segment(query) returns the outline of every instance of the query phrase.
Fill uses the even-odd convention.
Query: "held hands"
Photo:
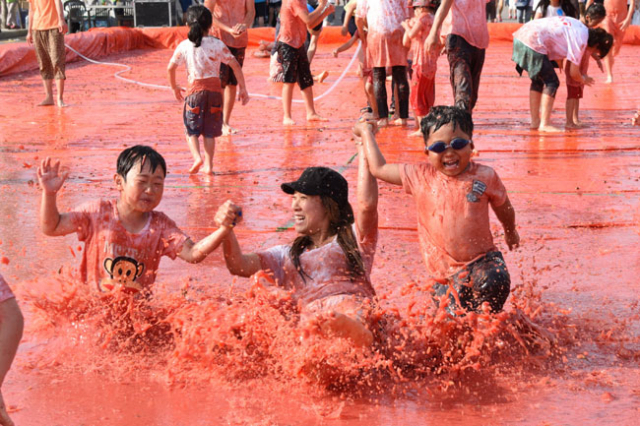
[[[224,204],[220,206],[215,216],[214,220],[216,224],[220,227],[225,227],[231,229],[238,223],[242,220],[242,208],[234,204],[231,200],[227,200]]]
[[[507,244],[509,248],[509,250],[513,250],[519,247],[520,243],[520,238],[518,232],[514,229],[513,231],[509,232],[505,232],[505,241]]]
[[[247,104],[249,102],[250,98],[250,97],[245,87],[241,87],[239,91],[238,90],[237,100],[241,102],[243,106]]]
[[[238,23],[231,28],[231,34],[235,36],[239,36],[245,32],[246,32],[247,28],[245,24],[243,23]]]
[[[45,193],[54,194],[60,190],[68,176],[69,172],[65,170],[60,171],[60,160],[55,160],[52,165],[51,157],[47,157],[37,169],[37,175],[41,188]]]

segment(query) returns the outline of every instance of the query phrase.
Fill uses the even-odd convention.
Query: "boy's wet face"
[[[438,153],[425,149],[429,161],[432,166],[442,173],[448,176],[455,176],[465,171],[469,164],[473,150],[473,144],[471,143],[461,149],[456,150],[449,146],[444,152]],[[456,138],[460,138],[470,140],[470,136],[461,130],[459,126],[454,129],[452,123],[443,126],[430,134],[425,146],[428,147],[437,142],[441,141],[448,145]]]
[[[149,212],[155,209],[159,204],[162,198],[165,178],[163,168],[160,166],[156,167],[155,171],[152,171],[150,163],[146,161],[141,168],[139,163],[136,163],[127,174],[125,179],[116,174],[116,184],[120,193],[120,201],[124,203],[132,210],[143,212]]]

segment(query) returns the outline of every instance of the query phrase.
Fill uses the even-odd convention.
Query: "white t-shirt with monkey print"
[[[161,256],[169,256],[172,260],[181,252],[184,244],[188,237],[163,213],[152,210],[147,225],[138,233],[134,234],[127,231],[120,221],[116,206],[116,201],[108,200],[98,200],[82,205],[69,214],[77,229],[78,239],[85,243],[79,270],[80,279],[84,282],[95,284],[100,291],[109,291],[120,285],[126,290],[135,292],[147,289],[154,283]]]

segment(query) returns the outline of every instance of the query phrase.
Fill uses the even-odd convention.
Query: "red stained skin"
[[[426,417],[432,424],[595,424],[606,418],[615,424],[635,424],[637,413],[640,349],[638,179],[638,130],[625,124],[635,111],[640,83],[633,75],[640,66],[640,47],[627,45],[616,59],[616,72],[625,83],[590,87],[581,101],[581,115],[590,128],[546,137],[528,130],[528,80],[515,78],[509,42],[492,41],[487,54],[472,138],[480,156],[473,160],[495,167],[508,188],[523,241],[519,251],[508,252],[498,222],[492,217],[492,233],[505,258],[512,278],[512,292],[502,314],[480,312],[454,318],[433,303],[419,249],[415,215],[409,195],[380,184],[380,237],[371,280],[380,299],[376,333],[381,343],[371,352],[356,351],[348,344],[298,327],[298,311],[288,294],[275,291],[264,277],[253,282],[229,276],[219,251],[198,266],[162,260],[152,299],[146,300],[118,290],[99,296],[69,278],[79,261],[69,254],[83,249],[74,236],[47,239],[38,229],[39,196],[28,183],[36,178],[34,170],[23,165],[48,156],[61,158],[71,173],[61,202],[65,207],[115,195],[112,182],[118,151],[137,142],[154,146],[166,157],[169,172],[161,208],[196,240],[212,231],[214,210],[228,198],[243,207],[243,222],[235,228],[243,246],[257,248],[293,241],[293,231],[275,232],[290,221],[290,198],[278,189],[309,165],[343,166],[353,197],[356,173],[350,129],[364,103],[360,83],[351,73],[317,108],[332,121],[318,126],[282,129],[279,101],[255,98],[245,107],[234,107],[234,124],[243,133],[218,143],[213,178],[188,176],[191,157],[184,142],[181,105],[172,103],[170,93],[126,84],[111,77],[120,68],[75,63],[67,65],[66,108],[35,108],[43,93],[37,71],[0,78],[0,131],[1,169],[0,236],[3,242],[2,273],[9,279],[27,319],[23,343],[1,390],[13,420],[21,426],[50,424],[151,425],[193,424],[310,425],[332,418],[332,424],[350,425],[423,424]],[[163,85],[170,49],[117,53],[104,60],[132,65],[128,78]],[[422,140],[406,136],[412,130],[391,126],[375,136],[389,162],[426,162]],[[320,45],[312,66],[338,76],[350,58],[348,54],[335,60],[329,52],[343,42],[334,39]],[[265,82],[267,63],[252,57],[250,46],[244,68],[250,92],[269,94],[271,89]],[[451,104],[446,58],[441,56],[437,81],[438,104]],[[313,383],[313,366],[320,366],[333,383]],[[554,119],[559,121],[565,90],[559,88]],[[317,95],[327,90],[332,78],[313,88]]]

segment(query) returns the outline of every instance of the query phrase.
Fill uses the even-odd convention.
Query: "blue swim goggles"
[[[467,146],[472,141],[467,139],[459,138],[453,138],[448,145],[443,141],[438,141],[432,144],[427,148],[428,150],[439,154],[444,152],[450,147],[455,150],[460,150]]]

